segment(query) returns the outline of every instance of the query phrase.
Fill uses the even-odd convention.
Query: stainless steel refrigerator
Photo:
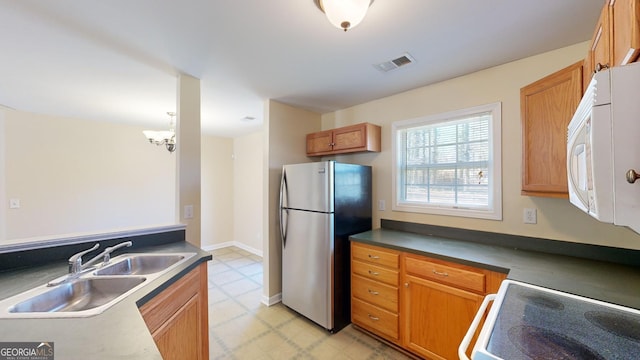
[[[282,243],[282,303],[332,332],[337,332],[350,322],[350,249],[348,237],[356,233],[370,230],[372,225],[371,174],[371,167],[367,166],[340,163],[333,161],[287,165],[283,167],[280,195],[280,228]]]

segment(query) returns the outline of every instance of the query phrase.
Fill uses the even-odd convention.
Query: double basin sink
[[[84,271],[81,275],[58,282],[58,285],[42,285],[7,299],[0,301],[0,318],[86,317],[99,314],[142,286],[152,280],[160,276],[196,255],[196,253],[172,253],[168,254],[146,253],[123,254],[113,258],[110,262]]]

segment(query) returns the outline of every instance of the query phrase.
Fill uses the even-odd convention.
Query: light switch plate
[[[20,199],[12,198],[11,200],[10,198],[9,208],[12,209],[19,209],[20,207]]]
[[[193,218],[193,205],[187,205],[185,206],[184,207],[184,217],[185,219],[189,219]]]
[[[385,201],[386,200],[378,200],[378,210],[381,211],[385,211],[386,206]]]

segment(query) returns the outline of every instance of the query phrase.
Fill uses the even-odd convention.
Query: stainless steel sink
[[[9,298],[0,301],[0,318],[63,318],[92,316],[101,313],[144,285],[156,279],[180,264],[188,260],[197,254],[193,253],[134,253],[121,255],[113,258],[106,265],[100,265],[96,268],[89,268],[76,275],[66,275],[50,282]]]
[[[108,265],[94,272],[94,274],[99,276],[104,275],[145,275],[157,273],[166,270],[186,258],[186,254],[127,254],[112,260],[113,264],[112,265]],[[113,261],[120,258],[120,261]]]
[[[123,277],[119,278],[81,278],[56,286],[40,294],[32,296],[8,308],[10,313],[58,312],[75,312],[93,309],[107,304],[144,282],[147,279],[143,277]]]

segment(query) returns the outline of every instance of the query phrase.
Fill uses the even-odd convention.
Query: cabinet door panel
[[[590,47],[591,59],[591,63],[594,69],[588,69],[591,71],[595,70],[599,67],[607,67],[611,66],[610,55],[610,27],[609,6],[605,5],[602,10],[592,38],[591,49]]]
[[[406,280],[408,285],[405,289],[405,311],[403,315],[404,324],[404,344],[408,349],[428,358],[439,359],[456,359],[458,347],[474,317],[482,301],[483,297],[479,295],[407,275]]]
[[[614,66],[624,65],[636,60],[640,52],[640,0],[615,0],[611,6],[610,16],[612,27],[612,62]]]
[[[322,131],[324,132],[313,133],[307,135],[307,154],[311,154],[331,152],[333,147],[332,146],[333,140],[332,135],[332,131]]]
[[[366,144],[366,128],[363,123],[362,125],[358,125],[346,127],[334,130],[334,144],[333,151],[340,151],[350,149],[360,148],[364,148]]]
[[[151,333],[158,348],[164,359],[204,359],[208,358],[209,347],[208,342],[208,324],[207,263],[202,263],[197,267],[171,285],[140,308],[140,312]]]
[[[200,319],[200,306],[199,297],[196,295],[189,300],[172,318],[159,328],[157,332],[153,334],[156,344],[164,360],[197,359],[202,359],[200,350],[196,344],[201,344]]]
[[[582,96],[582,61],[581,61],[521,89],[521,111],[523,139],[522,182],[522,195],[529,195],[568,198],[568,191],[566,169],[566,141],[567,127],[577,107]]]

